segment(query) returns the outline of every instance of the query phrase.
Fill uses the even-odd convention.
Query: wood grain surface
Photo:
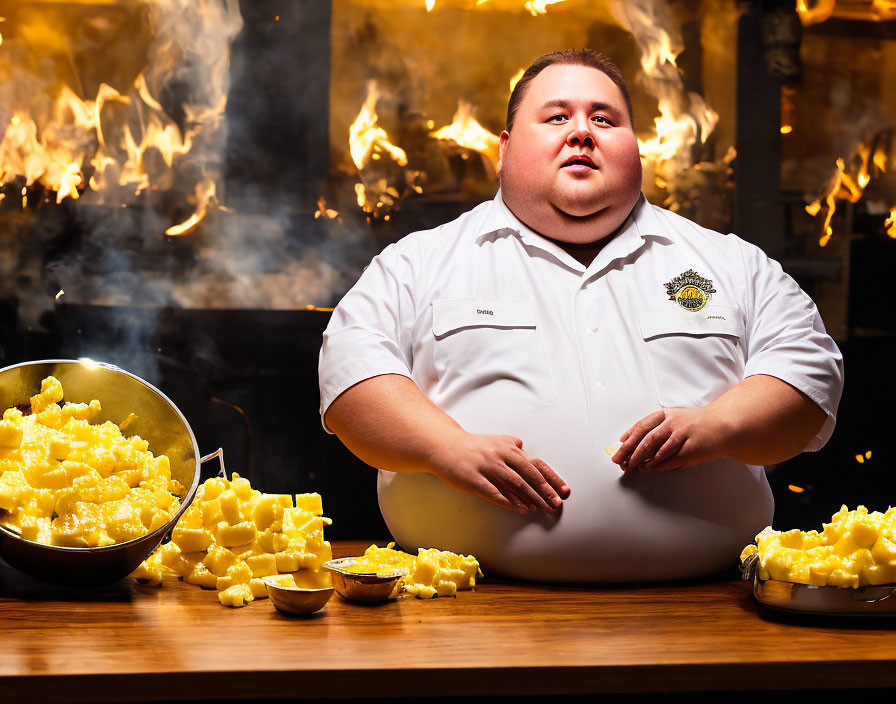
[[[877,621],[830,622],[806,617],[783,618],[758,609],[747,583],[731,579],[647,586],[579,587],[488,582],[455,598],[424,600],[402,598],[376,605],[352,604],[334,596],[322,614],[292,619],[278,614],[266,598],[238,610],[220,607],[215,593],[172,580],[160,588],[142,586],[129,579],[102,591],[75,591],[35,582],[0,563],[0,701],[89,702],[245,698],[392,697],[415,692],[467,695],[896,687],[896,623]],[[367,543],[334,544],[337,557],[361,553]]]

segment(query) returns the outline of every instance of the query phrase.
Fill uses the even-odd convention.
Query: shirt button
[[[599,381],[594,382],[594,387],[597,389],[602,389],[606,387],[606,383],[602,381],[598,380]]]

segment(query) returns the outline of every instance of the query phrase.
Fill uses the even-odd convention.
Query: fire
[[[719,115],[707,105],[699,94],[686,91],[676,60],[683,47],[680,37],[671,35],[671,19],[661,5],[643,0],[631,0],[618,5],[620,14],[618,18],[623,27],[631,32],[641,52],[642,82],[645,88],[657,98],[659,114],[654,120],[655,135],[638,139],[646,180],[652,178],[655,187],[669,193],[663,204],[675,210],[681,207],[676,195],[677,185],[685,173],[698,167],[700,148],[706,142],[719,120]]]
[[[236,0],[219,2],[175,0],[150,0],[146,4],[146,18],[153,35],[146,50],[148,66],[122,79],[120,67],[113,63],[98,64],[109,76],[107,82],[98,82],[92,99],[76,74],[73,87],[64,83],[71,76],[68,67],[55,74],[43,75],[43,66],[54,67],[52,60],[41,64],[31,59],[36,52],[72,53],[64,28],[53,15],[22,14],[7,37],[12,57],[10,71],[17,103],[8,107],[11,115],[0,140],[0,183],[24,177],[26,188],[37,185],[55,193],[56,201],[79,198],[88,190],[99,192],[94,202],[126,204],[129,191],[135,195],[170,184],[199,139],[206,151],[223,117],[227,91],[227,64],[230,41],[242,25]],[[186,199],[195,202],[196,209],[191,219],[167,232],[178,235],[194,230],[215,197],[214,176],[207,171],[204,152],[188,164],[197,184]],[[190,100],[178,106],[184,115],[179,123],[172,118],[154,94],[180,72],[183,62],[203,85],[190,88]],[[192,63],[195,47],[202,47],[202,61]]]
[[[834,233],[831,223],[836,210],[836,200],[845,200],[854,204],[861,199],[865,189],[872,179],[872,166],[878,175],[884,173],[886,165],[886,152],[880,143],[872,154],[872,148],[864,143],[860,143],[849,167],[843,158],[836,159],[836,171],[823,195],[805,207],[806,212],[815,218],[824,208],[824,219],[822,225],[822,234],[819,240],[819,246],[825,247]]]
[[[885,221],[884,225],[886,229],[886,234],[890,237],[896,239],[896,205],[891,208],[889,217]]]
[[[565,0],[525,0],[524,8],[529,11],[532,16],[537,16],[540,14],[546,14],[548,6],[559,3]]]
[[[317,202],[318,208],[314,215],[315,219],[322,217],[329,219],[335,219],[338,215],[338,211],[326,207],[326,200],[322,195]]]
[[[425,0],[425,7],[427,12],[431,12],[433,9],[435,5],[435,0]]]
[[[350,135],[349,140],[352,159],[359,170],[365,168],[371,159],[379,159],[382,153],[387,153],[401,166],[407,165],[407,157],[404,151],[390,142],[388,135],[384,129],[378,125],[378,118],[375,108],[379,95],[376,80],[370,80],[367,86],[367,94],[361,109],[355,120],[350,127]]]
[[[796,8],[803,26],[807,26],[825,21],[833,14],[837,0],[817,0],[810,6],[809,0],[797,0]]]
[[[451,140],[461,147],[479,152],[490,162],[493,170],[497,167],[499,148],[499,138],[484,128],[474,117],[474,108],[471,104],[461,100],[458,104],[458,108],[453,117],[452,123],[432,133],[431,136],[441,140]]]
[[[196,186],[194,199],[197,204],[197,208],[193,215],[187,220],[179,225],[168,228],[165,234],[171,236],[176,236],[188,234],[194,231],[205,215],[209,205],[215,200],[216,191],[215,186],[215,182],[209,177],[207,177]]]

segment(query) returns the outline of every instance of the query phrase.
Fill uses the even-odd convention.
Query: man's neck
[[[541,236],[555,244],[587,268],[596,257],[601,250],[614,238],[622,228],[622,226],[613,233],[595,242],[585,243],[570,243],[554,239],[540,233]]]

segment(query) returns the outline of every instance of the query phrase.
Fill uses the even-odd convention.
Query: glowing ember
[[[532,16],[536,16],[546,14],[548,6],[565,1],[563,0],[527,0],[524,5],[525,9],[529,11]]]
[[[803,493],[805,490],[805,488],[792,484],[788,484],[788,488],[791,492],[798,493]]]
[[[458,109],[454,115],[452,123],[432,133],[433,137],[442,140],[450,140],[464,148],[474,150],[486,157],[494,170],[497,165],[499,149],[499,138],[487,130],[473,117],[474,109],[472,105],[461,100],[458,104]]]
[[[792,126],[788,125],[782,125],[780,129],[780,133],[783,134],[790,134],[792,131]]]
[[[855,455],[855,458],[858,463],[863,463],[867,460],[871,460],[872,452],[869,450],[863,454],[859,454]]]
[[[315,219],[322,217],[329,219],[335,219],[338,215],[338,211],[326,207],[326,200],[322,195],[317,202],[318,208],[314,215]]]
[[[890,237],[896,239],[896,205],[891,209],[889,217],[885,220],[884,226],[886,229],[886,234]]]
[[[817,0],[811,3],[807,0],[797,0],[796,7],[802,25],[807,26],[825,21],[833,14],[837,0]]]

